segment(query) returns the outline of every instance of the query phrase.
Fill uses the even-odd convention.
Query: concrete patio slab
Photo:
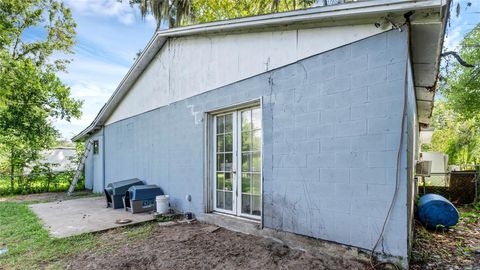
[[[118,209],[106,208],[104,198],[98,197],[93,198],[88,198],[37,204],[33,204],[28,207],[41,219],[51,236],[59,238],[67,237],[84,233],[95,232],[106,230],[113,228],[150,221],[154,219],[153,214],[145,213],[132,214],[122,209]],[[133,221],[127,224],[117,224],[115,220],[122,219],[128,219]]]

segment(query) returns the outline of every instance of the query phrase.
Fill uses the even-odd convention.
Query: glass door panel
[[[240,212],[242,215],[253,216],[261,216],[261,170],[262,166],[261,161],[261,147],[262,143],[261,128],[261,115],[260,108],[243,110],[240,115],[240,120],[241,126],[239,127],[240,139],[240,159],[242,180],[240,189],[241,193],[240,199],[241,203]]]
[[[216,117],[216,128],[215,132],[216,144],[216,155],[215,178],[216,184],[215,201],[216,208],[221,210],[234,211],[234,198],[233,194],[234,190],[233,167],[234,152],[233,149],[233,113],[219,116]]]

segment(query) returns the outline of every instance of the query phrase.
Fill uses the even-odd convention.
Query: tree
[[[145,18],[148,14],[152,14],[155,18],[157,22],[157,29],[159,29],[162,22],[164,21],[168,22],[169,28],[176,27],[186,23],[192,19],[192,0],[129,0],[130,6],[138,6],[140,10],[143,17]]]
[[[472,31],[468,33],[460,44],[458,54],[454,52],[447,52],[442,55],[447,56],[454,56],[447,59],[443,74],[443,79],[440,88],[440,92],[444,99],[436,102],[432,119],[432,124],[435,129],[432,139],[431,145],[422,147],[425,149],[444,152],[449,155],[449,164],[478,164],[480,160],[480,49],[480,25],[477,25]],[[460,8],[457,4],[457,14]]]
[[[441,87],[441,92],[445,97],[452,109],[462,117],[466,119],[476,118],[480,117],[480,32],[480,25],[477,25],[464,39],[461,43],[459,53],[461,58],[467,62],[475,66],[472,68],[466,67],[459,64],[455,64],[452,70],[446,75],[445,85]]]
[[[12,60],[30,59],[35,66],[45,68],[46,67],[57,70],[65,70],[68,59],[59,59],[48,62],[54,52],[67,53],[72,53],[71,49],[74,43],[75,31],[76,24],[73,19],[70,8],[65,7],[63,3],[56,0],[0,0],[0,47],[4,52],[8,52]],[[29,40],[24,37],[27,32],[36,36],[44,36],[44,39],[36,38]]]
[[[73,117],[79,117],[82,103],[70,97],[70,89],[60,81],[55,72],[64,71],[69,60],[65,59],[52,60],[52,54],[57,53],[72,53],[71,48],[74,43],[75,25],[69,9],[56,0],[0,0],[0,148],[3,153],[7,153],[11,177],[11,187],[13,193],[15,173],[21,172],[27,163],[37,158],[40,151],[49,147],[55,143],[58,133],[52,123],[52,119],[64,119],[69,120]],[[34,36],[43,36],[44,38],[25,39],[26,33],[35,33]]]
[[[422,151],[436,151],[448,154],[449,158],[449,163],[458,165],[465,164],[478,164],[480,161],[480,123],[476,118],[468,119],[464,119],[450,107],[448,101],[439,100],[435,102],[435,108],[432,117],[432,125],[435,129],[432,138],[431,144],[422,146]]]
[[[275,0],[259,0],[253,1],[231,0],[210,1],[208,0],[195,0],[193,3],[193,13],[195,17],[195,22],[199,23],[203,23],[220,20],[225,20],[249,16],[265,14],[273,12],[280,12],[293,10],[310,7],[315,1],[307,0],[289,0],[285,1]]]
[[[153,14],[157,22],[157,28],[160,28],[161,22],[168,22],[169,28],[176,27],[192,23],[202,23],[221,20],[264,14],[272,12],[277,12],[293,10],[310,7],[316,0],[257,0],[253,1],[237,0],[219,0],[215,1],[203,0],[129,0],[130,5],[139,7],[143,18],[149,14]]]

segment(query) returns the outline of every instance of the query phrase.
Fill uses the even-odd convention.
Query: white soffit
[[[414,72],[415,94],[416,92],[418,118],[421,126],[429,126],[433,109],[436,86],[439,72],[440,57],[443,45],[444,36],[449,5],[444,5],[437,12],[433,12],[414,15],[412,19],[411,36],[412,67]]]

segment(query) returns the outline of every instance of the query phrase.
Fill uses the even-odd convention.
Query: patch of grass
[[[14,269],[36,269],[47,263],[77,252],[85,251],[94,247],[96,243],[95,238],[92,234],[85,234],[63,239],[54,239],[49,237],[48,233],[42,226],[38,218],[31,212],[26,203],[12,203],[6,202],[0,204],[0,237],[2,244],[8,247],[8,253],[0,257],[0,268],[4,267]]]
[[[156,218],[156,220],[159,222],[166,222],[173,221],[177,219],[177,217],[173,215],[161,215]]]
[[[0,269],[62,269],[63,265],[62,260],[76,254],[95,250],[99,252],[110,250],[112,244],[105,240],[105,234],[111,234],[121,242],[131,241],[134,239],[145,239],[154,231],[154,223],[148,223],[137,226],[120,228],[108,232],[92,234],[84,234],[67,238],[57,239],[49,236],[47,230],[43,228],[39,220],[36,216],[28,207],[28,203],[1,202],[0,205],[0,246],[8,246],[8,252],[4,255],[0,255]]]
[[[472,204],[470,207],[462,209],[460,209],[464,211],[460,211],[461,217],[462,220],[467,223],[477,223],[480,219],[480,203],[474,203],[476,204]]]
[[[152,222],[148,223],[145,223],[145,224],[133,227],[135,229],[129,230],[125,230],[122,228],[125,231],[123,232],[127,237],[126,241],[137,240],[143,240],[148,238],[152,233],[154,229],[156,224]]]

